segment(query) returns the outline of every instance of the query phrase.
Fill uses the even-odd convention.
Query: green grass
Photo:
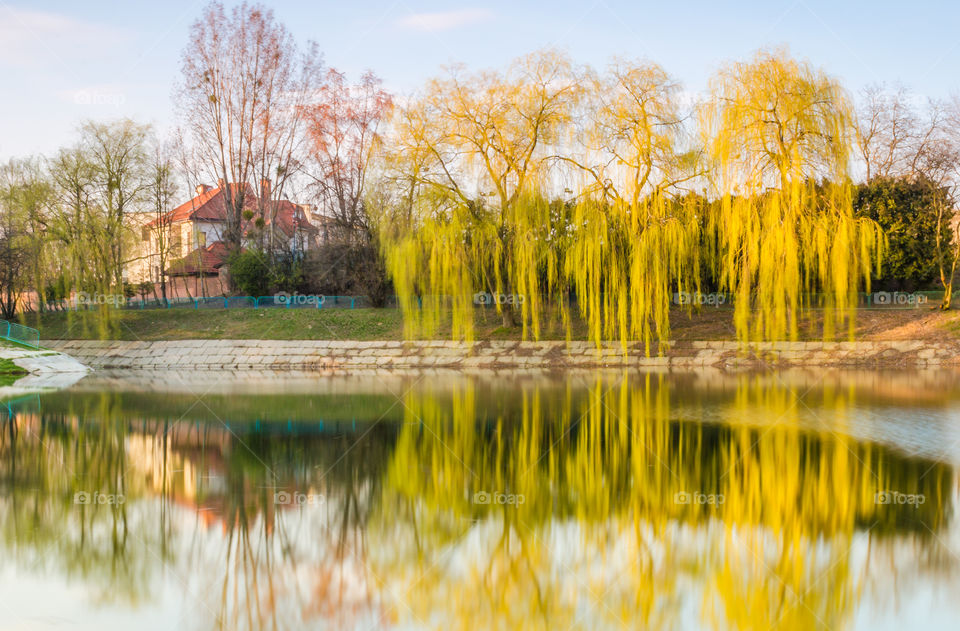
[[[0,341],[0,348],[6,347],[11,348],[34,351],[38,350],[37,348],[23,343],[12,340],[9,340],[3,337]]]
[[[148,310],[122,310],[113,312],[110,330],[102,330],[97,312],[48,313],[27,315],[25,324],[40,330],[41,339],[108,339],[149,341],[191,339],[366,340],[403,340],[404,334],[401,313],[396,309],[203,309],[176,308]],[[887,332],[893,332],[893,339],[906,339],[894,330],[914,322],[920,328],[908,331],[911,339],[941,339],[947,330],[949,337],[960,337],[960,314],[953,312],[932,312],[928,310],[878,311],[862,311],[857,314],[857,336],[868,336],[872,339],[884,339]],[[671,340],[735,340],[732,311],[704,309],[701,313],[689,314],[677,309],[671,311]],[[504,327],[500,316],[492,309],[476,309],[475,340],[518,340],[523,338],[521,327]],[[541,340],[564,340],[567,332],[556,319],[545,319],[540,336]],[[800,339],[822,340],[818,315],[814,315],[800,330]],[[571,340],[588,340],[587,328],[579,318],[573,318]],[[451,330],[448,322],[432,338],[451,339]],[[844,331],[837,331],[837,339],[847,339]]]
[[[236,309],[222,310],[158,309],[138,311],[118,311],[113,314],[113,323],[109,331],[102,331],[96,312],[54,313],[30,318],[29,324],[40,330],[42,339],[96,339],[145,340],[190,339],[397,339],[403,334],[399,311],[366,309],[349,311],[334,310],[322,311],[303,309]]]
[[[112,314],[114,321],[109,331],[102,331],[97,312],[81,312],[34,314],[27,317],[27,324],[38,329],[43,340],[73,339],[164,340],[191,339],[368,340],[404,340],[403,321],[398,309],[217,309],[168,309],[117,311]],[[500,316],[492,310],[477,310],[476,325],[476,339],[522,339],[522,327],[504,328]],[[544,332],[543,339],[564,339],[564,332],[558,323],[554,323]],[[445,339],[450,338],[450,326],[443,326],[435,337]]]
[[[21,377],[27,375],[27,371],[16,365],[12,360],[4,358],[0,358],[0,386],[8,386],[12,384]]]

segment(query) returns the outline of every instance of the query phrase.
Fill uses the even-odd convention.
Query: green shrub
[[[877,289],[892,290],[906,290],[939,289],[939,270],[936,244],[938,207],[947,209],[940,228],[943,249],[949,251],[951,242],[951,222],[953,215],[947,191],[928,180],[901,179],[877,179],[857,187],[854,193],[854,207],[857,214],[875,220],[885,233],[888,243],[883,258],[880,278],[873,279]]]
[[[265,252],[253,249],[233,252],[228,258],[228,262],[231,280],[235,287],[244,295],[257,296],[267,295],[271,289],[271,278],[270,267]]]
[[[284,253],[275,254],[272,261],[267,253],[258,249],[249,249],[232,254],[228,259],[230,275],[235,288],[244,295],[257,296],[265,296],[281,291],[295,292],[301,283],[302,275],[300,262],[292,254]]]

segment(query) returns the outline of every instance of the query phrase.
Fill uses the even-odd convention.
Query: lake
[[[955,629],[960,615],[960,534],[956,513],[960,456],[960,374],[949,371],[869,372],[820,370],[755,374],[598,372],[547,374],[375,373],[353,376],[97,372],[68,388],[0,403],[0,629],[194,630],[277,629]]]

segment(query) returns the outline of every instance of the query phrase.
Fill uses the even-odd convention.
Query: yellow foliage
[[[388,150],[388,170],[398,186],[397,207],[386,217],[381,232],[388,271],[393,277],[410,336],[432,336],[444,318],[452,317],[454,339],[473,339],[474,292],[507,297],[495,306],[508,326],[518,314],[525,337],[537,338],[548,305],[569,325],[568,294],[572,290],[592,339],[644,340],[645,344],[670,339],[669,316],[672,293],[700,291],[703,270],[711,268],[722,290],[734,295],[736,329],[741,340],[796,338],[800,317],[809,308],[825,308],[825,336],[832,336],[835,324],[852,328],[858,288],[868,285],[872,262],[878,263],[883,237],[875,222],[854,218],[847,169],[851,128],[850,106],[841,87],[822,73],[781,53],[759,53],[752,62],[731,64],[720,72],[698,117],[701,148],[694,145],[679,104],[678,86],[658,65],[617,60],[605,73],[576,69],[566,56],[543,50],[517,61],[505,71],[468,74],[461,67],[434,81],[397,113],[395,142]],[[709,197],[691,194],[691,185],[709,186]]]
[[[878,226],[870,220],[854,218],[848,168],[853,117],[847,97],[838,83],[817,70],[780,52],[759,52],[752,61],[729,64],[714,80],[710,99],[701,109],[701,129],[710,162],[710,181],[720,202],[710,217],[710,227],[718,242],[718,255],[714,263],[722,288],[734,295],[736,331],[741,339],[796,339],[799,319],[806,308],[824,308],[824,337],[833,337],[835,324],[847,324],[852,337],[857,293],[862,284],[869,291],[871,262],[879,259],[883,237]]]
[[[890,448],[854,439],[844,433],[855,392],[826,388],[797,400],[797,393],[773,380],[744,376],[730,400],[675,391],[663,376],[624,377],[611,380],[597,378],[584,387],[552,392],[551,386],[533,385],[514,397],[464,382],[451,393],[415,389],[404,396],[405,420],[386,476],[381,503],[386,532],[372,535],[390,540],[390,554],[370,562],[389,589],[400,589],[411,620],[428,620],[437,628],[532,628],[622,626],[676,629],[682,608],[704,629],[779,629],[844,628],[855,612],[864,582],[862,563],[849,558],[854,537],[869,532],[877,538],[911,529],[899,520],[916,518],[938,529],[949,500],[944,490],[951,468],[902,456]],[[919,509],[877,504],[876,493],[899,488],[925,494],[928,502]],[[809,417],[824,413],[830,426],[812,430]],[[497,493],[523,500],[498,502],[490,498]],[[396,506],[411,512],[410,519],[397,519]]]

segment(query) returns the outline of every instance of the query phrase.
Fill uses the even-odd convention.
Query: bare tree
[[[949,185],[957,158],[957,144],[951,136],[951,117],[950,104],[930,99],[922,110],[915,105],[909,92],[901,86],[894,92],[887,91],[882,86],[872,85],[863,90],[855,126],[855,137],[858,154],[865,170],[865,178],[868,183],[873,179],[902,177],[914,180],[922,178],[939,185]]]
[[[206,171],[227,185],[224,192],[227,208],[224,240],[231,251],[240,248],[243,237],[243,212],[250,207],[246,184],[252,185],[259,214],[272,219],[285,185],[298,169],[303,139],[303,110],[321,82],[321,60],[315,44],[310,44],[301,52],[286,28],[276,21],[272,11],[260,5],[241,4],[227,13],[221,3],[215,2],[208,5],[202,16],[191,28],[189,42],[182,54],[182,82],[177,91],[177,104]]]
[[[855,138],[857,150],[865,168],[866,182],[879,178],[893,177],[907,170],[913,161],[911,155],[919,129],[919,119],[910,102],[909,92],[901,86],[893,92],[889,92],[882,86],[874,84],[862,90],[860,106],[855,123]]]
[[[931,129],[936,122],[937,132],[929,134],[930,138],[926,140],[922,146],[926,148],[923,159],[918,161],[918,168],[927,173],[946,193],[946,202],[937,204],[937,243],[936,254],[940,272],[940,279],[945,291],[940,305],[940,309],[948,309],[951,305],[953,284],[960,261],[960,223],[955,212],[960,191],[960,95],[954,95],[951,101],[938,105],[936,111],[931,114]],[[949,227],[952,243],[944,243],[941,233],[945,225]]]
[[[960,229],[954,215],[960,182],[960,97],[955,97],[951,103],[929,100],[924,108],[918,107],[907,90],[901,86],[892,92],[875,85],[865,89],[860,100],[855,129],[856,144],[867,182],[878,179],[902,178],[914,182],[922,181],[942,190],[944,195],[936,197],[936,231],[934,256],[938,262],[940,281],[945,291],[939,308],[950,308],[953,281],[960,259]],[[948,241],[944,234],[952,236]]]
[[[317,191],[322,213],[335,221],[341,238],[358,239],[364,244],[371,238],[372,225],[363,206],[371,154],[381,141],[380,127],[392,105],[392,96],[382,89],[382,81],[371,72],[364,73],[358,85],[349,85],[344,74],[330,68],[325,83],[316,102],[307,107],[309,146],[309,160],[304,171],[312,181]]]
[[[150,209],[155,218],[147,226],[156,247],[151,249],[155,252],[159,271],[159,277],[162,299],[167,300],[166,270],[171,252],[170,221],[168,214],[175,205],[174,201],[177,191],[174,176],[174,166],[169,147],[161,144],[155,151],[150,168],[150,175],[148,196],[150,201]]]

